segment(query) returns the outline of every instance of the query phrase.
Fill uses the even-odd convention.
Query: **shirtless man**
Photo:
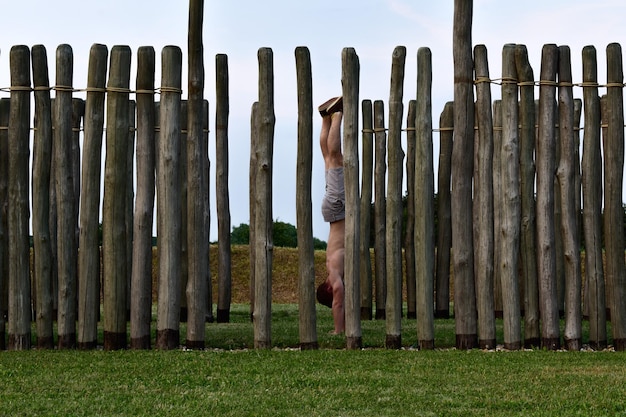
[[[320,137],[320,144],[325,163],[326,191],[322,205],[322,213],[325,221],[329,222],[330,228],[326,252],[326,264],[328,276],[325,282],[318,287],[318,301],[332,308],[334,324],[333,334],[343,334],[345,329],[344,302],[344,260],[345,250],[344,246],[345,230],[345,195],[343,165],[343,159],[341,143],[342,98],[338,97],[329,100],[320,106],[319,110],[322,117],[322,125]]]

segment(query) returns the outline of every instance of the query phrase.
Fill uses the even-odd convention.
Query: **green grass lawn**
[[[203,351],[52,351],[0,352],[0,415],[39,416],[57,415],[236,416],[400,416],[408,415],[476,416],[601,416],[626,415],[626,354],[613,352],[552,352],[540,350],[513,352],[458,351],[450,348],[455,340],[453,320],[436,320],[436,345],[444,349],[418,351],[410,348],[416,341],[415,320],[403,320],[403,351],[382,349],[385,337],[383,321],[363,321],[363,351],[346,351],[342,337],[327,335],[333,324],[328,308],[319,308],[318,331],[321,350],[301,351],[289,348],[298,345],[297,307],[293,305],[273,305],[272,333],[275,349],[264,351],[249,349],[254,339],[248,305],[235,305],[229,324],[207,324],[207,349]],[[184,339],[184,324],[180,333]]]

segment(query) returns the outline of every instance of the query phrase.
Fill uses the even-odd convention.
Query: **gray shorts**
[[[335,168],[331,168],[325,172],[326,182],[326,192],[322,204],[322,214],[325,221],[331,223],[345,219],[345,191],[343,167],[339,167]]]

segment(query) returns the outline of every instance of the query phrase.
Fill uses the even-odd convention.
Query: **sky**
[[[251,106],[258,98],[258,49],[269,46],[273,52],[275,116],[273,183],[273,219],[296,225],[297,94],[296,89],[295,47],[306,46],[311,54],[314,106],[341,93],[341,54],[345,47],[355,48],[360,64],[359,99],[389,101],[391,58],[395,46],[405,46],[407,50],[403,96],[405,124],[408,102],[416,96],[416,58],[419,47],[431,48],[433,75],[432,99],[434,128],[446,101],[453,100],[452,32],[454,0],[326,0],[306,1],[280,0],[206,0],[204,9],[205,98],[210,102],[211,216],[211,241],[217,238],[215,199],[215,139],[214,135],[215,101],[215,55],[228,55],[230,105],[229,124],[229,176],[231,223],[233,227],[249,222],[248,181]],[[139,46],[153,46],[157,54],[157,87],[160,83],[160,52],[165,45],[176,45],[182,48],[186,64],[188,2],[180,0],[23,0],[19,2],[5,2],[0,9],[4,18],[0,27],[0,88],[9,87],[9,50],[14,45],[45,45],[48,54],[51,85],[54,81],[55,49],[61,44],[71,44],[74,55],[74,88],[86,88],[89,48],[95,43],[105,44],[110,50],[115,45],[129,45],[134,53],[130,86],[135,86],[136,54]],[[609,43],[623,41],[626,36],[622,18],[626,15],[626,3],[621,0],[526,0],[522,2],[506,0],[474,0],[472,42],[487,46],[491,78],[500,78],[502,47],[508,43],[526,44],[535,76],[538,80],[542,45],[552,43],[571,47],[573,80],[581,83],[581,54],[583,46],[592,45],[597,48],[599,83],[606,82],[605,51]],[[321,217],[320,207],[324,191],[324,166],[321,154],[315,145],[313,159],[312,199],[314,236],[325,241],[329,230]],[[314,114],[313,137],[316,146],[322,120]],[[499,86],[492,85],[492,98],[499,98]],[[574,98],[582,98],[582,90],[574,90]],[[436,165],[438,134],[434,133]],[[183,90],[188,81],[183,68]],[[0,97],[8,97],[8,92],[0,91]]]

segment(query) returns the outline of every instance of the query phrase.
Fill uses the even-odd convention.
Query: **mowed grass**
[[[416,320],[403,320],[403,350],[384,350],[385,329],[383,320],[362,322],[364,350],[346,351],[344,338],[327,334],[332,326],[330,309],[318,307],[317,325],[320,350],[301,352],[298,348],[298,310],[295,304],[273,306],[272,341],[275,348],[270,350],[253,350],[254,330],[249,318],[249,305],[234,305],[230,323],[207,323],[207,349],[192,351],[181,349],[170,351],[50,351],[0,352],[0,415],[39,416],[67,415],[138,416],[208,415],[231,416],[524,416],[609,416],[626,414],[626,354],[614,352],[552,352],[541,350],[512,352],[496,351],[458,351],[454,349],[454,320],[436,320],[437,350],[420,352],[411,347],[416,341]],[[181,324],[181,344],[184,340],[185,325]],[[497,321],[500,338],[502,321]]]

